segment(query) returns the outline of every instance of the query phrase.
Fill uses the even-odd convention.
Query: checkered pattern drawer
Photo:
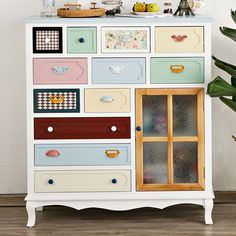
[[[79,89],[34,89],[34,112],[37,113],[59,113],[72,112],[70,113],[76,112],[80,112],[80,93]]]
[[[33,53],[62,53],[62,27],[33,27]]]

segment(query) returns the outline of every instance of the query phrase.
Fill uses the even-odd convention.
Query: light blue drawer
[[[192,83],[203,83],[204,81],[204,59],[202,58],[151,58],[151,83],[157,83],[162,84],[169,83],[173,84]]]
[[[95,166],[102,165],[100,166],[119,165],[130,165],[130,144],[46,144],[41,145],[35,145],[35,166],[62,166],[81,165]]]
[[[145,58],[93,58],[92,61],[92,82],[95,84],[129,84],[136,83],[140,84],[145,83]]]

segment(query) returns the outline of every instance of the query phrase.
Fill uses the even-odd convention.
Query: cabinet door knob
[[[137,126],[136,129],[136,131],[141,131],[142,130],[140,126]]]
[[[85,39],[83,38],[79,38],[79,42],[82,43],[84,43]]]
[[[115,184],[118,182],[117,179],[113,178],[115,179],[112,179],[112,183]]]
[[[49,150],[46,152],[46,156],[51,157],[56,157],[60,156],[60,152],[56,150]]]
[[[112,132],[116,132],[117,131],[117,127],[116,126],[112,126],[111,129]]]
[[[53,130],[54,130],[52,126],[49,126],[47,129],[49,133],[53,132]]]
[[[48,181],[48,185],[49,183],[50,185],[54,183],[53,179],[49,179]]]

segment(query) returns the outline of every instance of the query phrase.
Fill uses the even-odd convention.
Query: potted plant
[[[214,56],[212,56],[213,60],[215,61],[215,65],[226,72],[231,76],[231,84],[229,83],[219,76],[218,76],[212,81],[208,84],[207,93],[209,96],[213,97],[217,97],[225,104],[229,107],[235,112],[236,112],[236,66],[225,62],[220,60]],[[226,27],[220,27],[220,32],[234,41],[236,42],[236,29],[234,29]],[[235,11],[231,10],[231,16],[235,23],[236,23],[236,9]],[[236,142],[236,137],[232,136],[234,139]],[[231,97],[232,98],[227,98],[227,97]]]

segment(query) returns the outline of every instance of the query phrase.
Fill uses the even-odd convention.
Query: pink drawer
[[[34,84],[87,84],[87,59],[83,58],[68,58],[70,59],[64,58],[59,59],[51,58],[43,58],[41,59],[34,59],[33,61],[34,73],[34,79],[33,77]]]

